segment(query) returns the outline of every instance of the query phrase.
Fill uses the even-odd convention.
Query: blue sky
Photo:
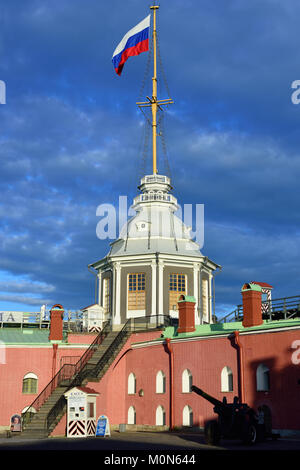
[[[111,60],[114,49],[127,31],[148,15],[150,2],[138,0],[112,0],[108,3],[100,0],[0,0],[0,79],[6,83],[6,103],[0,106],[0,310],[39,310],[41,304],[62,303],[66,309],[79,309],[94,301],[94,280],[86,266],[108,253],[109,241],[96,238],[97,207],[103,203],[117,204],[119,195],[127,195],[130,201],[137,192],[142,163],[141,142],[144,130],[142,115],[135,105],[139,98],[147,63],[147,53],[128,60],[120,78],[115,74]],[[165,73],[174,103],[165,114],[165,133],[174,192],[180,204],[205,204],[205,241],[202,253],[224,267],[216,279],[216,314],[222,314],[241,301],[240,289],[243,283],[255,280],[268,282],[274,286],[273,297],[299,294],[299,246],[300,106],[292,103],[292,81],[300,79],[299,30],[300,3],[295,0],[250,0],[214,0],[161,0],[158,21],[160,49]],[[149,74],[142,98],[150,93],[151,79]],[[164,173],[162,157],[158,168]],[[148,157],[146,170],[151,173]],[[161,97],[167,97],[162,86]]]

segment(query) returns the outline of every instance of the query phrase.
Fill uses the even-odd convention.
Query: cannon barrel
[[[201,396],[205,399],[211,403],[216,406],[221,406],[223,409],[224,404],[219,400],[213,397],[205,392],[201,389],[194,385],[192,385],[191,388],[191,390]]]

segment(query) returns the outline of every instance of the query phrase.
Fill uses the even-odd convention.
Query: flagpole
[[[148,101],[144,102],[137,102],[136,104],[141,108],[147,107],[151,107],[152,115],[152,122],[153,162],[153,173],[155,176],[158,172],[157,167],[157,112],[158,108],[162,111],[162,106],[172,104],[173,100],[169,98],[158,100],[157,95],[157,41],[156,18],[156,12],[160,7],[157,5],[153,5],[149,7],[153,12],[153,66],[152,89],[152,98],[147,96]]]
[[[156,20],[156,12],[159,7],[160,6],[154,5],[149,8],[153,11],[153,62],[152,95],[151,105],[152,113],[152,129],[153,151],[153,174],[157,174],[157,105],[157,50],[156,52],[157,47],[157,43]]]

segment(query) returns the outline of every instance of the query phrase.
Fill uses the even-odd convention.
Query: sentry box
[[[86,387],[74,387],[64,394],[64,395],[67,400],[67,437],[73,438],[82,437],[95,436],[96,426],[96,398],[99,394],[93,389]]]

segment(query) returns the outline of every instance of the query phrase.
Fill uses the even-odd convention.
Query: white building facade
[[[196,324],[209,323],[213,322],[213,280],[214,272],[221,267],[201,254],[199,245],[191,239],[190,233],[191,229],[184,224],[180,218],[175,215],[178,207],[176,198],[170,192],[172,188],[168,177],[156,174],[146,176],[142,179],[139,187],[140,193],[134,200],[133,208],[137,214],[127,222],[121,231],[119,238],[111,244],[111,248],[106,257],[89,265],[90,269],[94,269],[98,279],[97,288],[97,299],[99,306],[103,307],[105,316],[116,329],[123,325],[129,318],[148,317],[162,315],[178,317],[177,302],[181,294],[192,296],[196,298],[195,319]]]

